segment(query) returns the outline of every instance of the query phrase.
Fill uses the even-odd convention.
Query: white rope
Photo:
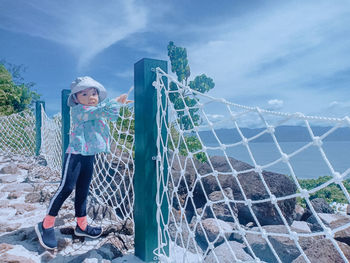
[[[0,116],[0,153],[5,154],[11,153],[12,154],[16,154],[30,156],[34,155],[35,151],[35,116],[30,110],[26,110],[19,113],[13,114],[9,116]]]
[[[299,242],[301,237],[307,237],[324,236],[330,240],[345,263],[348,261],[334,238],[335,233],[348,227],[349,224],[333,229],[328,228],[317,214],[310,201],[310,195],[334,183],[339,185],[346,198],[350,204],[349,194],[343,183],[344,179],[350,173],[350,168],[342,173],[336,172],[323,148],[323,140],[339,128],[344,127],[350,127],[350,117],[330,118],[314,116],[306,116],[301,113],[288,113],[276,112],[232,103],[224,99],[214,97],[195,91],[180,83],[176,79],[159,68],[156,69],[157,77],[153,85],[157,90],[157,99],[158,107],[157,118],[158,134],[157,145],[158,149],[157,168],[157,183],[158,189],[156,202],[158,207],[157,215],[159,243],[156,253],[161,260],[171,262],[201,262],[210,252],[219,263],[219,259],[214,249],[219,238],[223,239],[232,255],[225,255],[239,261],[234,252],[228,244],[229,241],[213,209],[213,205],[225,202],[230,211],[231,216],[237,229],[232,229],[230,233],[240,234],[251,256],[258,262],[261,261],[254,252],[246,237],[247,234],[260,235],[266,242],[277,262],[284,262],[270,241],[268,237],[286,237],[293,241],[298,251],[306,262],[310,262]],[[202,223],[202,216],[194,208],[194,215],[195,223],[187,222],[185,208],[191,202],[193,207],[196,207],[193,200],[193,189],[187,183],[185,176],[187,161],[190,161],[196,173],[193,187],[199,184],[204,190],[203,179],[209,176],[214,176],[224,199],[217,201],[211,201],[204,191],[206,202],[204,208],[209,207],[220,233],[214,240],[210,240]],[[328,168],[331,179],[325,183],[311,190],[301,188],[290,159],[312,147],[317,147],[324,162]],[[316,220],[321,227],[323,231],[308,233],[297,233],[291,229],[278,203],[278,202],[297,197],[304,198]],[[275,135],[275,128],[291,120],[303,122],[310,136],[310,142],[289,154],[284,153]],[[263,175],[265,169],[270,168],[279,163],[286,163],[297,189],[296,193],[280,197],[276,197],[271,191]],[[217,133],[205,110],[208,105],[213,102],[222,104],[226,107],[228,117],[221,122],[231,121],[242,140],[229,144],[225,144],[221,142]],[[288,233],[274,233],[266,231],[260,223],[252,208],[253,204],[265,204],[273,204]],[[260,165],[255,158],[249,143],[266,134],[270,134],[279,154],[278,158],[268,163]],[[265,190],[269,197],[259,200],[252,200],[247,197],[237,176],[254,171],[258,176]],[[254,167],[241,171],[237,171],[232,167],[226,149],[241,146],[245,146]],[[243,204],[247,206],[259,231],[246,230],[240,226],[239,221],[228,203]],[[253,113],[265,127],[264,131],[246,139],[237,120]],[[243,196],[243,200],[233,200],[226,198],[218,176],[230,175],[237,184]],[[179,188],[175,182],[171,169],[174,164],[175,160],[180,164],[181,174],[177,181],[184,181],[185,201],[179,208],[180,220],[174,213],[174,200],[180,200],[181,198],[178,193]],[[221,150],[231,172],[220,172],[216,170],[210,159],[209,150]],[[198,172],[193,160],[194,154],[204,153],[212,172],[203,175]],[[321,136],[314,136],[310,123],[315,121],[334,126]],[[218,146],[207,146],[201,139],[199,130],[209,130],[218,143]],[[208,246],[205,251],[201,252],[195,239],[197,226],[201,228]],[[191,152],[186,142],[186,133],[196,137],[202,147],[198,150]],[[178,118],[178,112],[185,113],[192,125],[190,130],[183,130]],[[196,126],[189,110],[197,110],[204,122]],[[184,104],[183,108],[175,108],[170,97],[176,94]],[[183,168],[180,160],[180,140],[187,155]],[[197,105],[191,107],[186,105],[185,96],[196,97]],[[189,246],[190,240],[196,247],[190,251],[197,254],[197,258],[190,257]],[[166,201],[169,205],[167,214],[163,214],[161,208]],[[167,138],[164,142],[160,132],[163,126],[167,132]],[[267,118],[283,118],[273,125]],[[169,165],[167,174],[163,174],[163,163]],[[173,138],[171,126],[175,128],[178,139]],[[178,253],[176,243],[185,250],[180,255]],[[184,241],[183,227],[188,235],[187,242]],[[176,90],[170,90],[170,82],[176,85]],[[169,230],[174,223],[176,232],[174,233]],[[168,86],[164,84],[166,78]],[[206,100],[203,104],[200,99]],[[165,106],[161,103],[165,100]],[[171,145],[174,149],[170,151]]]

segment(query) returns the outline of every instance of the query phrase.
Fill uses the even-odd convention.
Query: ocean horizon
[[[312,145],[309,147],[294,155],[292,154],[310,143],[311,142],[278,142],[282,152],[291,155],[289,162],[295,175],[299,179],[314,179],[323,176],[332,176],[331,168],[333,168],[335,172],[343,173],[350,168],[350,141],[329,141],[323,142],[321,150],[316,146]],[[246,146],[240,145],[232,147],[228,147],[224,150],[228,156],[247,163],[254,166],[253,158],[257,165],[264,166],[268,165],[280,158],[281,156],[275,143],[271,142],[259,142],[251,143],[248,144],[252,155],[251,157]],[[287,164],[281,161],[276,164],[264,168],[264,170],[289,175],[293,173]],[[213,156],[214,155],[225,156],[222,149],[212,150],[208,149],[207,151],[209,155]],[[211,143],[204,143],[206,147],[217,147],[219,144]]]

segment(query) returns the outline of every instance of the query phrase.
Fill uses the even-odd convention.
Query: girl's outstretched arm
[[[121,104],[116,101],[111,99],[105,99],[104,101],[96,106],[93,106],[79,105],[72,108],[72,115],[73,121],[81,122],[98,119],[105,118],[109,120],[113,121],[117,120],[119,115],[118,115]]]

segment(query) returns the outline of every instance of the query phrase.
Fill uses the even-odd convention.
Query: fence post
[[[135,200],[134,211],[135,233],[135,255],[145,262],[157,262],[158,260],[152,252],[158,247],[158,232],[156,216],[157,208],[156,199],[157,191],[156,162],[153,157],[157,156],[157,132],[158,130],[156,121],[157,111],[157,90],[151,85],[156,78],[155,68],[159,67],[167,73],[167,61],[157,60],[145,58],[134,64],[135,120],[135,162],[134,185],[134,196]],[[163,213],[167,215],[167,210]]]
[[[63,89],[61,93],[61,105],[62,125],[62,130],[61,128],[62,136],[62,165],[63,167],[64,157],[65,153],[69,143],[70,122],[70,108],[67,104],[68,97],[71,91],[67,89]]]
[[[37,157],[40,153],[41,143],[41,136],[42,118],[41,106],[42,104],[45,111],[45,102],[43,101],[36,101],[35,113],[36,121],[36,145],[35,154]]]

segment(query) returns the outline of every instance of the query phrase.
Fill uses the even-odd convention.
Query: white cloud
[[[272,99],[268,101],[269,108],[273,110],[278,110],[282,108],[283,106],[283,102],[284,104],[283,100],[273,99]]]
[[[221,114],[206,114],[209,120],[213,122],[218,121],[224,118],[225,116]]]
[[[328,107],[325,107],[325,111],[327,112],[329,116],[340,117],[350,116],[350,101],[331,101],[333,102],[329,103]]]
[[[328,1],[311,1],[305,2],[294,1],[276,3],[258,12],[252,13],[242,17],[236,17],[222,25],[215,26],[207,32],[206,37],[211,36],[211,40],[204,43],[195,43],[188,48],[189,59],[193,76],[204,73],[213,78],[217,86],[210,92],[213,96],[231,98],[234,102],[236,97],[259,98],[252,107],[265,105],[267,97],[276,96],[284,99],[283,107],[289,112],[301,111],[307,114],[318,109],[332,99],[336,100],[344,96],[343,92],[335,89],[328,89],[322,81],[324,78],[331,77],[338,72],[350,68],[350,56],[348,52],[350,41],[348,25],[350,21],[350,5],[348,1],[342,1],[336,4]]]
[[[119,41],[127,38],[134,33],[143,30],[147,24],[147,9],[140,3],[136,3],[132,0],[108,1],[108,4],[104,4],[103,1],[85,1],[83,4],[81,1],[59,2],[33,0],[29,2],[21,0],[20,3],[12,4],[10,0],[2,3],[7,8],[2,10],[0,17],[0,27],[4,29],[22,33],[56,42],[67,46],[78,58],[78,67],[85,67],[98,54],[107,48]]]
[[[134,71],[132,70],[125,70],[127,71],[117,72],[114,74],[118,77],[125,78],[132,78],[134,75]]]

